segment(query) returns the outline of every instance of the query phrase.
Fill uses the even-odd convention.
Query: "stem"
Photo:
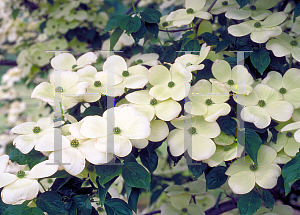
[[[291,68],[292,64],[292,60],[293,58],[291,53],[290,55],[289,66],[289,70]]]
[[[134,2],[132,1],[134,0],[131,0],[132,6],[133,9],[135,14],[137,15],[137,14]]]
[[[38,182],[41,186],[46,193],[46,189],[45,188],[39,180]]]
[[[167,32],[167,34],[170,40],[175,48],[176,51],[176,47],[173,40],[172,39],[169,34],[169,32]]]
[[[178,32],[191,30],[193,28],[188,28],[186,29],[171,30],[165,30],[159,29],[159,31],[173,33]]]
[[[157,210],[150,212],[143,215],[151,215],[159,213],[161,213],[161,210]]]
[[[133,9],[133,7],[132,7],[126,12],[127,16]],[[135,8],[137,5],[141,0],[137,0],[134,4]]]
[[[196,38],[196,34],[195,27],[193,21],[191,23],[194,34],[194,38]]]
[[[161,44],[160,45],[164,47],[160,39],[158,38],[160,37],[157,37],[157,41]]]

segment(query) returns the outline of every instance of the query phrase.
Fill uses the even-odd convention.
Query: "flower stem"
[[[174,43],[174,42],[170,36],[169,32],[167,32],[167,34],[175,49],[176,51],[176,47]]]
[[[46,189],[45,188],[39,180],[38,182],[41,186],[46,193]]]
[[[136,9],[134,4],[133,0],[131,0],[132,6],[135,14],[137,15]]]
[[[194,38],[196,38],[196,34],[195,27],[193,21],[191,23],[194,34]]]

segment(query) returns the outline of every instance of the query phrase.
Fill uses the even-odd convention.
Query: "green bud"
[[[266,105],[265,101],[263,100],[259,100],[258,102],[258,106],[263,107]]]
[[[127,71],[123,71],[122,75],[125,77],[128,77],[129,76],[129,72]]]
[[[189,8],[185,11],[189,14],[195,13],[193,12],[195,11],[191,8]]]
[[[191,134],[193,134],[191,135],[196,134],[196,128],[194,127],[190,127],[188,131],[190,135]]]
[[[115,134],[120,134],[121,133],[121,129],[118,127],[117,127],[113,128],[114,135]]]
[[[157,104],[157,100],[154,98],[150,100],[150,104],[154,106],[155,105]]]
[[[286,88],[280,88],[279,91],[281,94],[285,94],[287,92]]]
[[[25,176],[25,172],[21,170],[17,172],[17,177],[20,178],[24,178]]]
[[[261,27],[261,23],[259,22],[255,22],[254,25],[255,28],[260,28]]]
[[[95,87],[100,87],[101,86],[101,82],[99,81],[95,81],[94,84]]]
[[[227,84],[230,85],[234,85],[234,81],[231,79],[227,81]]]
[[[77,139],[73,139],[72,141],[71,139],[70,145],[75,148],[79,146],[79,141]]]
[[[286,135],[286,137],[290,138],[293,137],[293,133],[291,132],[287,132]]]
[[[249,169],[252,171],[256,171],[258,167],[256,166],[258,165],[253,164],[249,166]]]
[[[206,106],[207,104],[208,106],[213,104],[212,100],[211,99],[207,99],[205,102]]]
[[[172,81],[171,80],[168,84],[169,89],[170,88],[174,87],[175,83]]]
[[[290,45],[293,46],[297,46],[298,44],[299,43],[295,40],[294,40],[290,42]]]

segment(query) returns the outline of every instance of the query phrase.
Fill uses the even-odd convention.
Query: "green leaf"
[[[228,135],[236,136],[237,124],[235,120],[231,118],[231,116],[229,115],[225,115],[227,116],[222,116],[217,119],[217,123],[219,124],[221,131],[222,131]]]
[[[154,34],[154,36],[157,40],[159,29],[158,24],[154,23],[149,23],[145,22],[145,26],[147,30],[149,33]]]
[[[10,205],[4,212],[2,215],[21,215],[21,214],[24,210],[28,208],[28,206],[22,205]]]
[[[296,16],[297,18],[300,14],[300,3],[299,3],[295,6],[294,11],[293,23],[294,22],[296,21]]]
[[[217,45],[217,44],[219,41],[219,37],[211,33],[207,32],[204,33],[200,35],[202,37],[203,41],[207,43],[207,45]]]
[[[201,48],[198,40],[197,39],[193,39],[193,40],[188,41],[184,47],[184,51],[200,51]],[[197,53],[193,53],[199,55],[199,52],[195,52]]]
[[[236,1],[240,6],[240,8],[238,9],[240,9],[247,5],[249,1],[250,0],[236,0]]]
[[[44,215],[43,211],[39,208],[37,207],[31,207],[26,209],[20,214],[23,215]]]
[[[137,213],[137,206],[140,193],[140,189],[139,188],[135,188],[133,187],[131,191],[129,196],[128,203],[129,207],[136,213]]]
[[[142,164],[151,172],[149,173],[153,173],[157,167],[158,163],[158,157],[155,151],[154,151],[150,153],[147,149],[142,149],[140,152],[140,157]]]
[[[283,166],[282,171],[282,175],[284,179],[284,181],[285,195],[289,195],[287,194],[291,191],[291,187],[293,183],[300,179],[300,153],[298,152],[294,158]]]
[[[12,13],[12,16],[15,21],[19,13],[19,9],[14,9]]]
[[[160,62],[166,62],[173,63],[176,57],[176,51],[173,45],[169,46],[166,46],[164,51],[160,60],[162,61]]]
[[[148,8],[146,9],[142,12],[140,12],[140,14],[143,20],[149,23],[159,23],[160,21],[161,16],[162,16],[161,12],[155,9]]]
[[[77,195],[72,198],[73,203],[74,202],[79,213],[79,214],[90,215],[92,212],[92,208],[91,204],[90,197],[86,195]]]
[[[27,156],[24,154],[18,149],[14,149],[14,150],[10,152],[9,156],[11,161],[14,162],[16,162],[21,165],[26,165],[27,163]]]
[[[13,162],[17,162],[18,164],[23,165],[28,164],[28,165],[30,169],[35,165],[45,160],[47,158],[43,154],[34,150],[34,149],[27,154],[23,154],[19,149],[14,149],[14,150],[10,152],[9,156],[11,161]]]
[[[98,177],[96,178],[96,182],[98,186],[98,195],[100,199],[101,206],[103,206],[105,202],[106,195],[109,188],[112,184],[118,177],[117,175],[116,177],[115,177],[105,184],[104,183],[104,187],[101,186],[98,179],[100,178]]]
[[[207,164],[200,161],[198,161],[193,165],[188,165],[188,167],[189,171],[193,174],[194,178],[194,180],[198,178],[203,174],[207,167]]]
[[[54,0],[47,0],[47,2],[53,6],[54,4]]]
[[[45,212],[46,212],[50,215],[54,215],[61,214],[66,215],[68,214],[68,210],[65,209],[65,204],[62,202],[61,197],[59,194],[53,191],[49,191],[42,193],[36,201],[36,205]]]
[[[225,49],[234,42],[230,41],[232,40],[226,39],[224,40],[223,40],[217,43],[216,49],[216,53],[217,53]]]
[[[96,106],[91,106],[87,108],[86,108],[84,112],[82,113],[82,117],[91,116],[95,115],[102,116],[103,114],[103,110],[100,108]]]
[[[271,60],[270,59],[269,52],[265,49],[254,50],[250,55],[250,59],[253,65],[258,71],[260,74],[264,74],[263,73],[270,63]]]
[[[260,191],[262,198],[262,199],[267,207],[269,208],[273,208],[275,201],[274,197],[273,196],[270,192],[270,191],[263,189],[261,189],[261,193]]]
[[[132,34],[130,33],[136,32],[138,31],[141,25],[141,21],[139,17],[135,16],[133,17],[128,16],[124,17],[121,21],[120,24],[121,29],[126,31],[127,35]]]
[[[105,208],[107,215],[132,215],[132,210],[131,210],[126,202],[120,199],[114,198],[112,199],[108,199],[105,203]]]
[[[144,167],[137,163],[133,162],[128,162],[123,165],[122,177],[123,177],[127,185],[138,188],[143,188],[147,190],[151,189],[150,188],[150,184],[151,178],[149,173]]]
[[[3,214],[5,210],[10,206],[2,202],[1,197],[0,199],[0,214]],[[0,188],[0,193],[2,191]]]
[[[260,147],[262,143],[262,141],[259,135],[254,131],[246,129],[245,132],[245,150],[246,152],[250,157],[256,165],[258,165],[257,160],[257,154]]]
[[[122,169],[123,165],[119,164],[121,165],[114,164],[116,165],[95,165],[96,173],[98,177],[99,184],[103,187],[104,187],[103,185],[115,177],[120,175],[122,173]],[[116,160],[116,163],[120,163],[120,161],[118,160]]]
[[[117,27],[111,35],[110,40],[110,50],[111,52],[118,41],[120,37],[123,33],[123,30],[119,27]]]
[[[107,31],[111,31],[116,28],[120,26],[119,25],[121,21],[124,17],[128,17],[125,15],[114,15],[116,16],[112,16],[108,21],[105,28],[103,33],[106,33]]]
[[[206,175],[206,188],[209,189],[213,189],[220,188],[226,181],[228,177],[225,173],[227,169],[227,168],[223,166],[219,166],[214,168]]]
[[[241,215],[251,215],[255,213],[261,206],[261,200],[259,196],[256,192],[252,190],[252,191],[244,195],[240,195],[237,205]]]
[[[142,39],[146,33],[147,31],[146,27],[144,22],[142,20],[141,25],[138,31],[134,33],[131,34],[133,38],[135,41],[135,43],[138,43],[140,39]]]

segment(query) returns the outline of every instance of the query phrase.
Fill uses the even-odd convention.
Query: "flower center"
[[[260,28],[261,27],[261,23],[259,22],[255,22],[254,25],[255,28]]]
[[[55,92],[63,92],[63,88],[59,86],[60,87],[56,87],[55,89]]]
[[[299,43],[295,40],[294,40],[290,42],[290,45],[293,46],[297,46],[298,44]]]
[[[185,190],[184,191],[188,192],[189,191],[191,190],[187,187],[183,189]]]
[[[227,84],[230,85],[234,85],[234,81],[231,79],[229,80],[228,80]]]
[[[227,1],[223,1],[222,4],[223,6],[227,6],[228,4],[228,2]]]
[[[79,143],[80,142],[76,139],[72,139],[74,140],[71,140],[70,145],[75,148],[78,147]]]
[[[39,133],[41,130],[42,129],[38,126],[37,126],[33,128],[33,133]]]
[[[251,5],[250,8],[250,10],[256,10],[256,6],[255,5]]]
[[[101,86],[101,82],[99,81],[95,81],[94,84],[95,87],[100,87]]]
[[[224,151],[229,151],[231,148],[231,146],[225,146],[224,149]]]
[[[207,99],[205,102],[206,106],[207,104],[208,106],[213,104],[212,100],[211,99]]]
[[[19,178],[21,178],[25,177],[25,172],[21,170],[17,172],[17,177]]]
[[[135,62],[138,64],[144,63],[143,62],[143,60],[141,59],[139,59]]]
[[[195,11],[191,8],[189,8],[185,11],[189,14],[195,13],[193,12]]]
[[[157,100],[154,98],[150,100],[150,104],[154,106],[155,105],[157,104]]]
[[[182,210],[180,210],[184,213],[187,213],[188,211],[188,209],[186,208],[182,208]]]
[[[190,127],[188,131],[190,135],[191,134],[193,134],[191,135],[196,134],[196,128],[194,127]]]
[[[290,138],[293,136],[293,133],[291,132],[287,132],[286,135],[289,139]]]
[[[265,101],[263,100],[259,100],[258,102],[258,106],[263,107],[266,105]]]
[[[114,135],[115,134],[120,134],[121,130],[119,127],[117,127],[113,128]]]
[[[175,83],[172,81],[171,80],[168,84],[169,89],[170,88],[174,87]]]
[[[280,88],[279,91],[281,94],[285,94],[287,90],[284,88]]]
[[[168,22],[163,22],[162,25],[164,27],[168,26],[169,25]]]
[[[129,76],[129,72],[127,71],[123,71],[122,75],[125,77],[128,77]]]
[[[256,171],[258,167],[256,166],[258,165],[253,164],[249,166],[249,169],[252,171]]]

